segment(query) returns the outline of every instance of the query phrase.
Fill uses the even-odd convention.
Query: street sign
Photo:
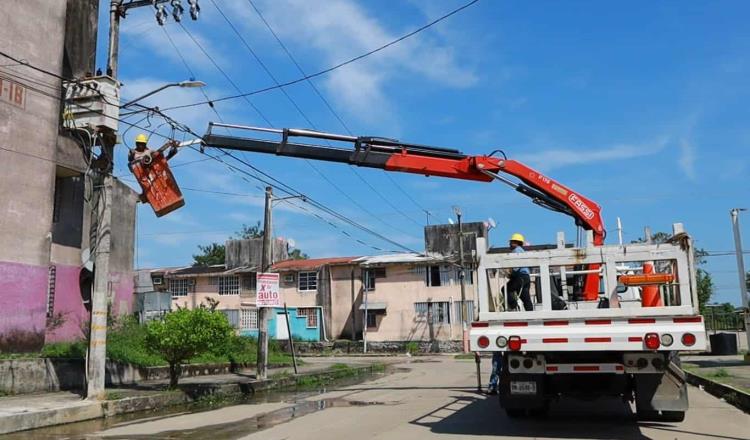
[[[257,286],[256,307],[281,307],[282,305],[281,296],[279,290],[279,273],[257,273]]]

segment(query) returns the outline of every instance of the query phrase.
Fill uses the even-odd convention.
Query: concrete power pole
[[[738,272],[741,297],[740,305],[745,309],[744,315],[745,319],[746,335],[749,346],[750,346],[750,298],[748,297],[746,273],[744,264],[744,260],[740,229],[739,220],[739,215],[740,211],[745,211],[745,209],[735,208],[730,210],[730,213],[733,229]],[[750,360],[750,355],[746,355],[746,360]]]
[[[272,264],[272,204],[273,198],[272,187],[266,187],[265,192],[265,201],[264,224],[262,249],[261,264],[261,272],[266,272]],[[267,379],[268,335],[267,307],[258,307],[258,319],[259,333],[258,344],[257,367],[256,379]]]
[[[95,230],[92,234],[95,240],[91,247],[94,254],[94,280],[92,288],[89,345],[86,369],[87,373],[87,387],[86,398],[92,400],[102,400],[105,396],[106,352],[108,300],[110,293],[109,265],[111,246],[111,233],[113,178],[111,174],[114,164],[110,162],[100,172],[99,178],[95,180],[97,186],[94,190],[97,195],[93,212],[96,216],[96,222],[91,222]],[[122,0],[112,0],[110,6],[110,20],[107,74],[116,79],[119,48],[119,24],[121,13],[120,8]],[[107,152],[106,156],[112,158],[117,134],[110,132],[103,135],[101,148]]]
[[[459,262],[460,266],[459,279],[460,283],[461,303],[462,340],[464,353],[469,351],[468,328],[465,289],[465,269],[463,244],[462,215],[460,208],[454,206],[454,211],[457,217],[458,229]]]

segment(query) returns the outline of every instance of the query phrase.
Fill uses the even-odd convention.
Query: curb
[[[699,386],[711,395],[722,399],[728,403],[747,413],[750,413],[750,394],[725,384],[713,381],[686,370],[685,371],[687,382],[695,386]]]
[[[125,414],[158,409],[195,402],[207,396],[234,397],[251,396],[258,392],[296,387],[302,378],[317,378],[333,380],[340,378],[378,372],[382,370],[382,364],[372,364],[365,366],[353,366],[344,371],[348,373],[342,377],[342,371],[332,368],[259,381],[247,380],[215,384],[189,384],[179,387],[179,390],[167,390],[147,396],[134,396],[98,402],[81,401],[75,405],[58,408],[27,412],[0,417],[0,435],[16,432]]]

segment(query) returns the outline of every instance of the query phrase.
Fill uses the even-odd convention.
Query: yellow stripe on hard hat
[[[511,235],[510,241],[517,241],[523,243],[525,242],[525,239],[523,235],[519,233],[515,233]]]
[[[148,142],[148,139],[146,135],[144,134],[138,134],[135,139],[135,142],[138,143],[144,143],[144,144]]]

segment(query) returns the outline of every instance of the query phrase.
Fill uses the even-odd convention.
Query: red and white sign
[[[281,296],[279,290],[279,273],[257,273],[257,286],[256,307],[281,307],[282,305]]]

